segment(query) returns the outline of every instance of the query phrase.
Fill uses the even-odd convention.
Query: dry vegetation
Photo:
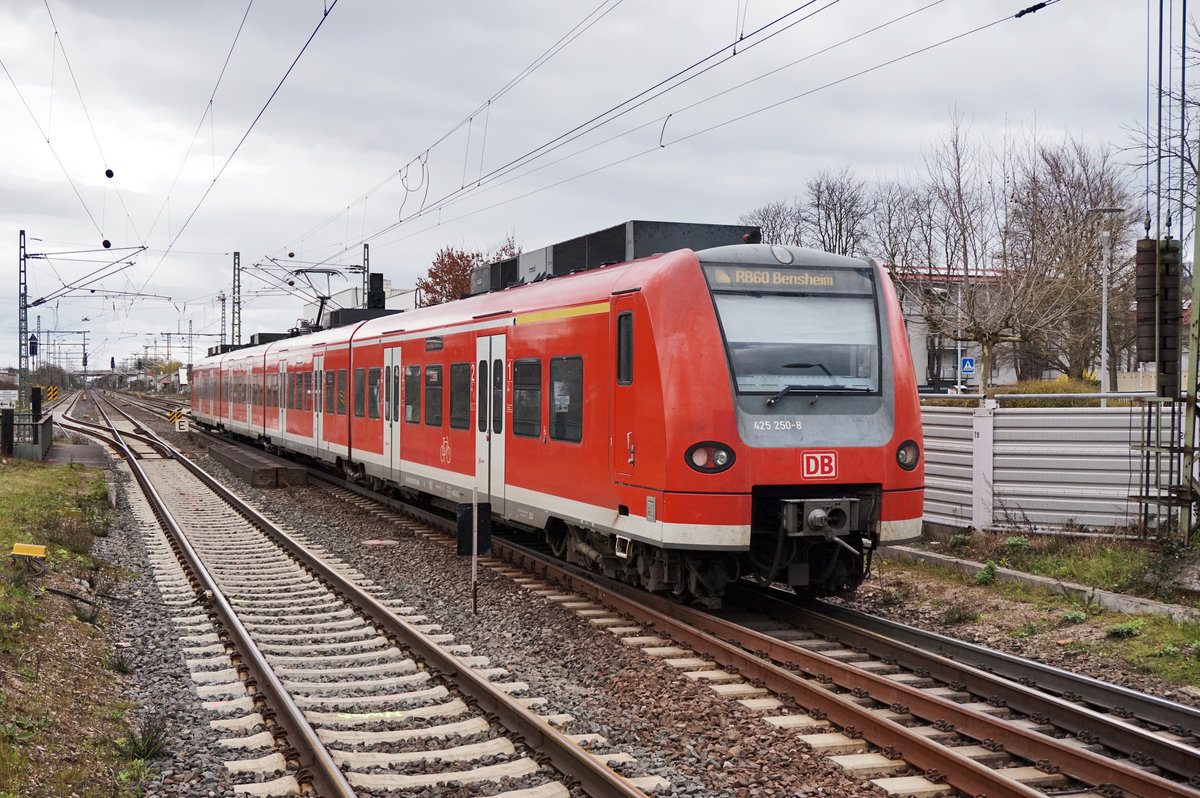
[[[6,555],[15,543],[46,545],[48,572],[38,577],[21,562],[6,559],[0,582],[0,798],[108,798],[138,795],[148,768],[130,751],[131,732],[126,721],[134,708],[123,696],[125,662],[113,649],[107,630],[110,617],[106,599],[119,589],[120,572],[88,556],[93,536],[108,531],[106,484],[100,471],[72,466],[50,466],[14,460],[0,463],[0,545]]]

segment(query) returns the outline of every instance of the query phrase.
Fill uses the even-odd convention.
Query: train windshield
[[[857,394],[878,394],[880,390],[881,348],[872,269],[788,268],[717,264],[704,266],[725,340],[737,389],[739,394],[764,394],[769,407],[788,394],[838,393]]]

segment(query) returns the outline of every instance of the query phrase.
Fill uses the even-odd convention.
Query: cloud
[[[489,248],[510,232],[528,249],[635,218],[728,222],[758,204],[794,196],[817,170],[849,165],[866,178],[920,169],[922,148],[947,129],[951,108],[959,107],[983,137],[1034,124],[1042,131],[1071,131],[1091,141],[1117,142],[1144,113],[1144,9],[1112,0],[1053,6],[827,88],[820,87],[1015,12],[1009,2],[943,2],[896,24],[819,54],[926,1],[814,4],[787,19],[796,26],[765,43],[716,59],[720,65],[586,137],[501,180],[489,174],[797,7],[769,0],[748,4],[612,3],[605,16],[489,106],[483,104],[582,20],[589,8],[522,0],[447,4],[337,3],[237,153],[228,159],[320,20],[329,0],[253,5],[229,61],[224,63],[247,6],[233,3],[51,2],[61,49],[44,7],[26,3],[0,4],[0,54],[17,87],[0,82],[1,141],[7,156],[0,201],[0,246],[14,247],[18,230],[26,229],[40,251],[142,243],[150,248],[110,287],[172,296],[104,310],[93,297],[63,299],[54,310],[59,325],[90,318],[101,362],[141,350],[128,336],[170,329],[216,331],[218,290],[229,293],[235,249],[247,266],[292,252],[306,261],[359,263],[363,238],[370,240],[372,264],[400,288],[423,274],[435,250],[449,243]],[[255,296],[244,311],[244,332],[294,325],[302,300]],[[64,262],[56,276],[35,263],[30,276],[43,293],[87,272]],[[15,312],[0,313],[0,364],[16,361]],[[15,311],[16,265],[11,257],[0,263],[0,303]],[[64,48],[88,109],[86,117],[63,59]],[[437,203],[479,183],[480,189],[442,207]],[[803,98],[730,122],[790,97]],[[210,109],[208,102],[223,66],[225,71]]]

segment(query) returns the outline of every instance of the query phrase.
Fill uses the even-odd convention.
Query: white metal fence
[[[926,485],[924,518],[927,523],[974,529],[1034,528],[1045,529],[1132,527],[1139,525],[1143,507],[1134,497],[1147,494],[1164,495],[1170,480],[1143,474],[1146,416],[1146,406],[1095,408],[1009,408],[989,402],[987,407],[923,407]]]

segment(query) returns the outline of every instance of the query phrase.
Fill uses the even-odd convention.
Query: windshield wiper
[[[766,400],[766,407],[773,407],[782,397],[790,393],[800,392],[806,390],[806,385],[787,385]],[[814,363],[796,362],[794,363],[783,364],[782,368],[791,369],[806,369],[819,368],[826,376],[833,377],[832,373],[822,363]]]
[[[766,406],[771,407],[775,404],[784,396],[790,393],[797,393],[805,391],[808,386],[792,384],[784,387],[766,400]]]
[[[783,396],[794,393],[807,393],[811,394],[832,393],[872,393],[872,389],[868,387],[856,386],[818,385],[807,384],[803,385],[793,384],[786,386],[766,400],[766,407],[773,407]]]

